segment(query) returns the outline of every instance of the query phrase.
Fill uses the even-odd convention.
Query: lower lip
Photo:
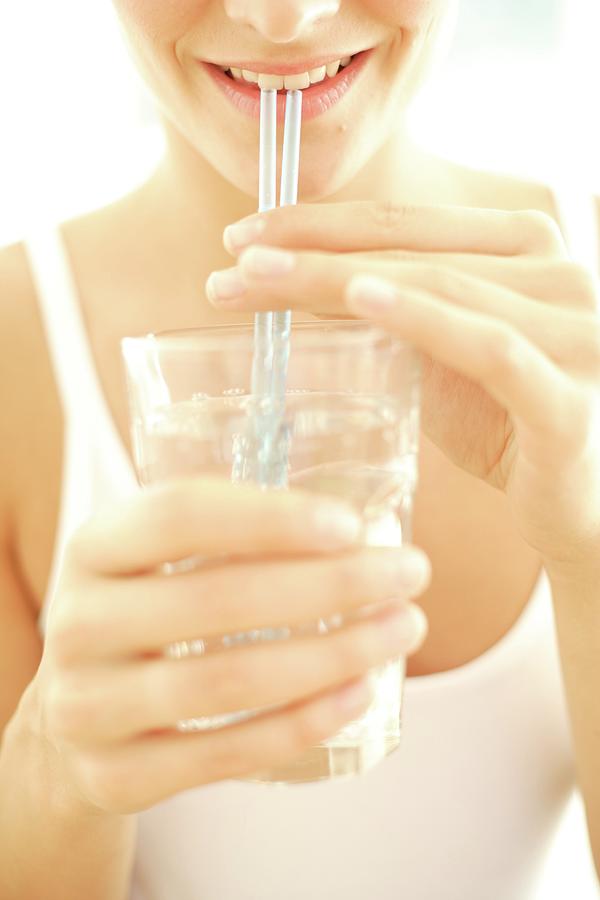
[[[343,69],[333,78],[329,78],[302,91],[303,97],[303,120],[309,120],[324,114],[338,104],[346,95],[365,66],[374,50],[367,50],[356,55],[348,66]],[[241,113],[258,120],[260,116],[260,89],[255,85],[234,80],[228,76],[217,66],[199,60],[200,65],[204,68],[229,100]],[[282,120],[285,114],[286,90],[278,92],[278,118]]]

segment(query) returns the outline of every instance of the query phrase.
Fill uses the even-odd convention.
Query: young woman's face
[[[247,193],[256,194],[257,180],[259,85],[305,87],[310,76],[311,85],[304,93],[301,194],[303,199],[317,199],[335,192],[360,170],[401,121],[403,109],[429,66],[440,36],[453,13],[457,0],[113,0],[137,65],[165,115],[192,147],[228,180]],[[338,61],[346,63],[350,62],[334,74]],[[282,92],[279,101],[281,111],[285,99]],[[265,76],[280,76],[265,83]]]

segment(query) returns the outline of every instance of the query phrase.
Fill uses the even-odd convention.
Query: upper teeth
[[[243,80],[253,84],[257,84],[260,89],[287,90],[302,90],[307,88],[312,84],[320,83],[327,77],[335,77],[338,73],[339,69],[348,66],[352,60],[352,56],[344,58],[306,72],[292,75],[264,74],[242,69],[221,67],[225,72],[229,72],[234,79]]]

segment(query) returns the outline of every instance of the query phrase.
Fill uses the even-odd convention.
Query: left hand
[[[211,276],[206,290],[213,305],[232,310],[298,310],[318,316],[369,319],[392,334],[413,344],[423,352],[422,428],[453,463],[507,494],[520,533],[548,565],[572,567],[600,560],[600,293],[595,275],[569,260],[558,226],[548,215],[533,211],[511,212],[453,207],[397,207],[368,203],[289,207],[244,220],[245,237],[228,228],[225,241],[228,251],[241,254],[237,268]],[[225,284],[229,298],[217,298],[219,280]],[[253,236],[247,226],[260,222]]]

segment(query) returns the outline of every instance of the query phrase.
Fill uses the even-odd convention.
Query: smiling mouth
[[[263,73],[249,69],[242,69],[234,67],[219,67],[231,80],[256,86],[260,89],[282,90],[306,90],[313,85],[322,83],[335,78],[339,71],[349,67],[358,54],[354,54],[302,72],[291,74]]]
[[[295,64],[247,62],[238,61],[238,66],[197,60],[200,65],[224,95],[239,111],[257,120],[260,115],[260,89],[269,89],[278,91],[278,118],[282,120],[285,113],[285,91],[300,89],[303,93],[303,120],[310,120],[327,112],[339,104],[349,92],[377,49],[373,48],[329,61],[324,57]]]

